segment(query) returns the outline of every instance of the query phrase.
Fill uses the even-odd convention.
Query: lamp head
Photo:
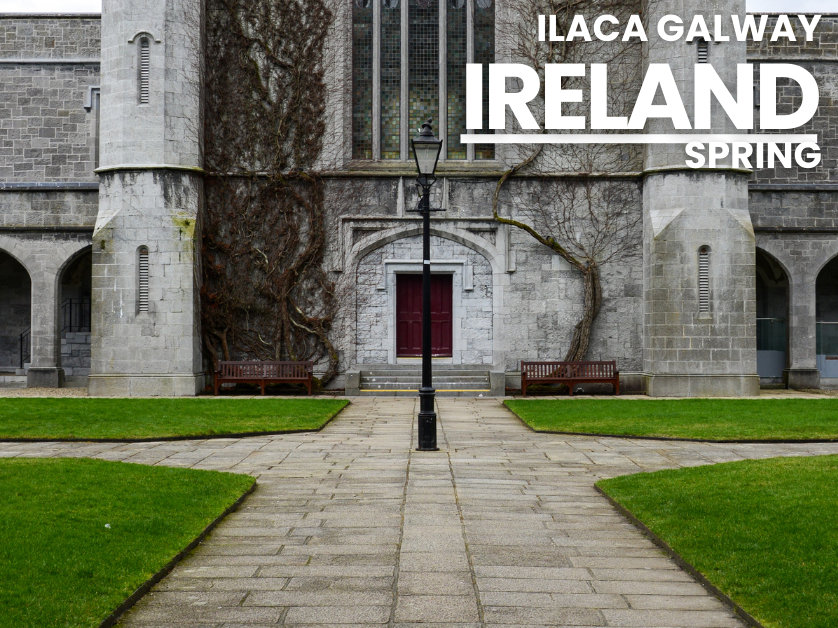
[[[412,147],[419,175],[425,179],[433,178],[442,146],[443,140],[435,138],[431,125],[432,120],[430,117],[422,126],[419,135],[412,140]]]

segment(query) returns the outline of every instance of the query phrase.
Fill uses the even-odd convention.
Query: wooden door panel
[[[397,300],[397,357],[421,357],[422,327],[422,275],[397,274],[396,278]],[[452,357],[453,306],[453,275],[431,275],[431,323],[432,355],[436,357]]]

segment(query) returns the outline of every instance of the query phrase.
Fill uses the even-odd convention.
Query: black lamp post
[[[422,385],[419,391],[420,407],[418,418],[418,451],[438,451],[436,434],[435,393],[432,383],[431,300],[430,224],[430,211],[443,211],[430,208],[430,190],[435,181],[435,171],[443,142],[433,135],[430,117],[422,126],[420,134],[412,140],[412,148],[418,171],[417,182],[421,197],[416,211],[420,213],[423,219],[423,298],[422,321]]]

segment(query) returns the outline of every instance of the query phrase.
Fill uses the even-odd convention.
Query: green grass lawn
[[[96,627],[143,583],[166,564],[255,482],[251,476],[80,459],[0,459],[0,619],[3,628],[61,627]]]
[[[838,622],[838,503],[834,496],[838,480],[838,456],[790,458],[740,462],[623,477],[599,482],[600,487],[646,525],[721,590],[768,628],[834,628]]]
[[[131,399],[36,398],[0,398],[0,440],[16,438],[47,439],[65,438],[88,439],[143,439],[259,432],[278,432],[296,430],[317,430],[348,404],[346,400],[330,399]]]
[[[699,439],[704,440],[797,440],[838,439],[838,399],[780,399],[724,400],[712,399],[666,400],[575,399],[571,400],[507,400],[506,405],[533,429],[540,431]]]

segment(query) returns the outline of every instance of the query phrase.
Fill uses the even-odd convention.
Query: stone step
[[[19,375],[12,373],[0,373],[0,385],[11,387],[26,387],[27,379],[26,375]]]
[[[366,390],[362,389],[358,394],[360,396],[382,396],[405,397],[418,397],[418,390]],[[489,397],[490,389],[484,390],[436,390],[436,397]]]
[[[361,390],[410,390],[417,391],[421,385],[421,381],[413,382],[394,382],[390,381],[374,382],[367,382],[361,381]],[[490,387],[490,383],[487,379],[481,382],[461,382],[457,381],[441,382],[434,380],[433,387],[437,390],[488,390]]]
[[[417,360],[415,363],[407,364],[360,364],[355,366],[354,369],[362,371],[377,371],[381,370],[404,371],[421,371],[421,360]],[[433,371],[453,371],[474,370],[482,372],[488,371],[490,367],[480,364],[440,364],[433,360]]]
[[[442,370],[433,367],[432,372],[434,377],[489,377],[489,369],[484,369]],[[375,370],[365,370],[360,371],[361,376],[381,376],[404,377],[421,377],[422,373],[422,369],[400,370],[391,370],[387,369]]]
[[[368,382],[380,382],[384,381],[397,383],[401,382],[406,383],[421,383],[421,375],[367,375],[361,374],[361,380],[362,384]],[[441,382],[483,383],[489,382],[489,378],[486,373],[479,375],[460,376],[448,375],[442,375],[434,373],[433,378],[434,383]]]

